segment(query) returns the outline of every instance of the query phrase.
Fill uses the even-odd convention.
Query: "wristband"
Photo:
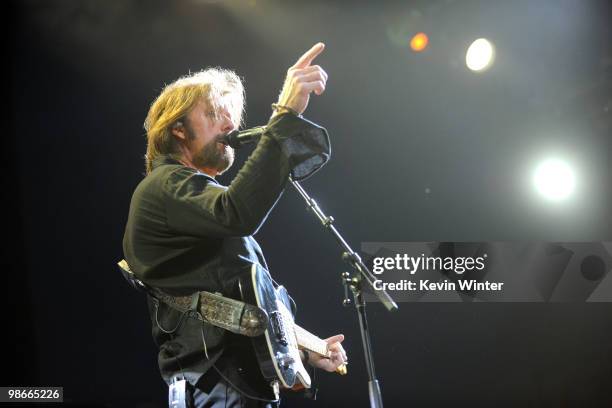
[[[300,115],[297,111],[290,107],[284,105],[280,105],[276,103],[271,104],[272,111],[278,111],[279,109],[283,109],[289,112],[298,117],[301,117],[301,113]]]

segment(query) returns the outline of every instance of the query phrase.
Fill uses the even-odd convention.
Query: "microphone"
[[[228,145],[233,148],[238,149],[247,144],[256,143],[261,137],[266,127],[264,126],[260,126],[249,129],[247,129],[240,131],[236,130],[224,135],[222,135],[217,139],[222,143]]]

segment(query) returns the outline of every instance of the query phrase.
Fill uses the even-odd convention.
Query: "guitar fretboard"
[[[297,341],[299,346],[309,351],[311,351],[323,356],[329,357],[329,354],[327,342],[297,325],[294,325],[294,330],[296,335]]]

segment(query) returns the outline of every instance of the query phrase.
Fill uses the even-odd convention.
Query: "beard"
[[[223,174],[228,169],[232,166],[235,156],[234,150],[232,147],[217,142],[215,138],[203,147],[193,158],[194,164],[199,168],[203,167],[217,170],[219,175]]]
[[[219,135],[205,145],[203,147],[200,151],[196,153],[192,159],[194,165],[199,168],[208,168],[217,170],[219,175],[223,174],[228,169],[231,167],[234,161],[234,149],[227,145],[221,144],[217,142]],[[188,139],[191,140],[195,139],[195,133],[188,120],[185,120],[184,124]]]

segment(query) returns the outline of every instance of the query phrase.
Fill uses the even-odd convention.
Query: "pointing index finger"
[[[312,47],[305,53],[300,57],[294,65],[293,68],[303,68],[308,67],[315,58],[324,50],[325,46],[323,43],[319,42]]]

